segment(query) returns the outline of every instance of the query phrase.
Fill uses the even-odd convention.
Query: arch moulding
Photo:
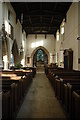
[[[40,46],[33,50],[32,54],[31,52],[31,58],[33,63],[33,57],[36,52],[38,49],[42,49],[44,52],[45,50],[45,52],[48,56],[48,64],[50,60],[50,55],[48,50],[44,47],[42,46]]]

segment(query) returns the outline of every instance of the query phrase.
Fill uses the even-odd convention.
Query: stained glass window
[[[37,52],[37,61],[44,61],[44,57],[43,50],[39,49]]]

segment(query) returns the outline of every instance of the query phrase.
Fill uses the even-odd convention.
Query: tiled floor
[[[27,94],[26,95],[22,105],[19,112],[17,116],[17,118],[62,118],[60,119],[64,118],[65,119],[66,117],[64,113],[63,108],[62,109],[61,105],[55,96],[54,90],[52,88],[50,83],[49,82],[49,81],[44,73],[37,73],[34,79],[33,80],[33,81]]]

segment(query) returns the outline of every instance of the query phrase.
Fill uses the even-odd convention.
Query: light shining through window
[[[23,49],[24,47],[24,41],[23,39],[22,43]]]
[[[61,34],[64,34],[64,26],[62,26],[61,29]]]
[[[7,21],[5,21],[5,30],[8,34],[8,29],[9,25]]]
[[[7,55],[3,56],[3,61],[6,62],[7,62]]]
[[[24,68],[24,62],[25,62],[23,58],[21,61],[21,63],[23,66]]]
[[[59,40],[59,30],[57,30],[56,38],[58,42]]]
[[[7,69],[7,61],[8,63],[7,59],[7,55],[6,55],[4,56],[3,57],[4,65],[4,69]]]
[[[11,34],[11,26],[6,20],[5,22],[5,31],[9,34]]]

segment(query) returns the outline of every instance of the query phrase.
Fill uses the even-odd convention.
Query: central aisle
[[[55,94],[52,88],[50,83],[49,82],[49,81],[44,73],[37,73],[34,79],[33,80],[33,81],[27,94],[26,95],[22,105],[19,112],[17,116],[17,118],[59,118],[63,119],[61,118],[66,118],[66,117],[60,103],[59,102],[55,96]]]

